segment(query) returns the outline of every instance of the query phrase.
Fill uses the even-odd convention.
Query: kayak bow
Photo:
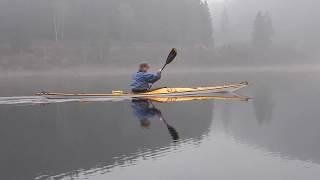
[[[36,95],[48,98],[49,99],[73,99],[96,98],[128,98],[151,97],[161,97],[180,96],[184,96],[201,94],[220,93],[231,93],[248,86],[248,82],[243,82],[241,83],[234,84],[215,86],[207,87],[185,88],[161,88],[141,93],[133,94],[135,93],[125,93],[122,91],[113,91],[112,93],[100,94],[95,93],[91,94],[87,93],[61,93],[45,92],[37,93]]]

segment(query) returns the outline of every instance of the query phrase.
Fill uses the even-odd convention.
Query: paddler
[[[135,93],[142,93],[147,91],[150,90],[152,84],[161,79],[161,70],[160,70],[155,74],[148,73],[148,71],[150,67],[147,63],[141,63],[139,66],[139,71],[133,74],[132,79],[132,83],[130,84],[132,92]]]

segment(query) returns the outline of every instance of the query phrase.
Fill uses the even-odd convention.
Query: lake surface
[[[194,86],[218,84],[228,82],[238,82],[246,80],[252,85],[238,93],[252,98],[249,102],[225,100],[181,102],[167,103],[153,103],[153,110],[161,113],[168,126],[155,115],[142,122],[134,112],[138,102],[125,101],[117,102],[70,102],[46,104],[4,104],[0,104],[0,178],[5,180],[46,179],[64,180],[71,179],[87,179],[91,180],[110,179],[120,180],[135,179],[173,179],[191,179],[252,180],[317,179],[320,175],[320,114],[319,107],[320,77],[318,72],[270,72],[222,73],[164,74],[163,80],[156,86]],[[126,89],[130,78],[129,74],[106,76],[87,76],[77,74],[69,77],[57,76],[0,77],[0,97],[29,96],[40,91],[87,92],[103,92],[115,89]],[[174,138],[169,127],[175,128],[179,138]]]

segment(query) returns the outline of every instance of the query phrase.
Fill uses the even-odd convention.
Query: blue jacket
[[[161,78],[161,74],[160,72],[156,74],[151,74],[142,72],[138,72],[134,74],[133,73],[132,79],[132,83],[130,85],[131,89],[136,90],[146,90],[150,89],[150,84],[151,84],[157,81]]]

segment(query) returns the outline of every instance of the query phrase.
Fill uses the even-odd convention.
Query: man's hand
[[[156,74],[158,74],[156,75],[160,78],[159,79],[161,78],[161,73],[162,73],[161,69],[159,69]]]

